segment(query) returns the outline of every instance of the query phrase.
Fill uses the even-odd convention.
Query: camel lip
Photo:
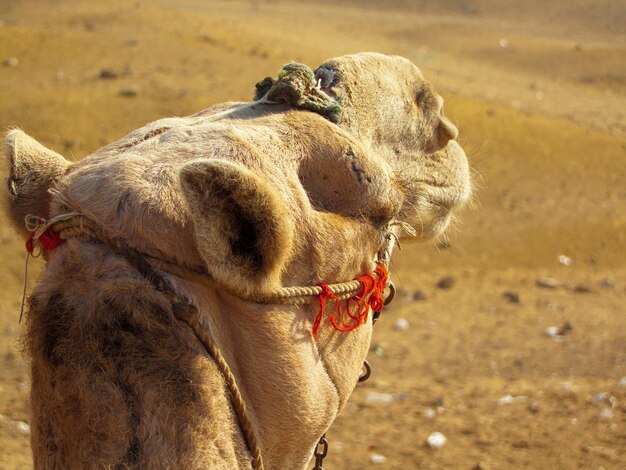
[[[467,164],[464,153],[462,154],[464,164],[459,166],[453,171],[445,176],[434,178],[421,178],[417,181],[418,185],[418,190],[424,195],[424,199],[433,205],[445,210],[450,211],[464,207],[470,201],[472,192],[472,181]]]
[[[469,200],[469,196],[468,196],[454,194],[447,197],[442,198],[442,197],[431,198],[431,202],[439,207],[443,208],[449,212],[459,209],[465,206]]]
[[[451,184],[436,184],[431,181],[420,181],[419,183],[423,192],[425,201],[434,207],[450,212],[457,209],[461,208],[467,204],[470,198],[471,192],[471,183],[469,179],[458,186]]]
[[[416,240],[425,241],[431,240],[441,235],[448,227],[453,217],[453,214],[451,210],[444,210],[439,204],[433,204],[429,201],[425,202],[429,207],[424,208],[425,212],[422,212],[420,216],[414,220],[412,226]]]

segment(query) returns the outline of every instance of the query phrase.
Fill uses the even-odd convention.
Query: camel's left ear
[[[11,130],[5,138],[6,154],[2,164],[2,173],[7,185],[8,193],[5,199],[8,203],[8,212],[12,221],[18,230],[24,231],[24,219],[26,215],[32,214],[48,219],[49,213],[51,196],[49,190],[65,173],[70,164],[64,157],[43,146],[35,140],[20,130]]]
[[[194,225],[198,249],[208,270],[216,280],[234,292],[248,294],[254,291],[261,292],[274,289],[280,285],[280,275],[291,253],[293,241],[293,220],[285,208],[277,191],[257,175],[241,165],[221,160],[197,160],[187,164],[180,170],[180,182]]]

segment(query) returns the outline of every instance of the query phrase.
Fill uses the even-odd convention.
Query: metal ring
[[[371,367],[368,361],[364,360],[363,366],[366,370],[359,376],[358,381],[360,383],[365,382],[370,377],[371,373]]]
[[[389,290],[389,294],[387,296],[384,300],[383,305],[388,305],[394,299],[396,292],[396,288],[393,282],[389,281],[388,285],[387,286]]]

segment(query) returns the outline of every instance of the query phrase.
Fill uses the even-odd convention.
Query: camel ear
[[[210,273],[221,283],[235,292],[248,294],[254,291],[266,291],[280,286],[280,275],[290,255],[293,242],[293,222],[275,189],[259,177],[241,165],[219,160],[198,160],[186,164],[180,171],[181,186],[193,220],[198,249]]]
[[[35,140],[20,130],[12,130],[7,135],[5,140],[6,150],[2,171],[8,188],[8,212],[12,221],[19,230],[24,230],[24,217],[29,214],[34,214],[44,218],[48,218],[51,198],[49,191],[65,173],[70,164],[64,157],[43,146]]]

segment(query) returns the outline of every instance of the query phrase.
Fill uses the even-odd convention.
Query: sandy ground
[[[331,447],[325,468],[472,469],[626,469],[626,361],[626,5],[620,1],[498,2],[489,0],[316,2],[163,0],[130,2],[22,1],[0,0],[0,111],[0,129],[18,125],[55,150],[76,160],[148,121],[168,115],[186,115],[223,100],[250,99],[255,82],[293,59],[315,66],[328,57],[365,50],[401,54],[413,60],[446,97],[446,113],[457,123],[475,175],[476,200],[442,240],[424,245],[406,243],[394,262],[393,275],[401,293],[377,325],[370,358],[375,373],[370,381],[358,387],[346,409],[329,432]],[[28,369],[20,354],[18,318],[23,276],[23,242],[6,223],[0,224],[0,419],[0,469],[30,468],[27,396],[29,385]],[[430,449],[424,442],[432,432],[442,432],[448,440],[441,450]],[[33,286],[42,261],[31,263],[29,286]],[[540,277],[554,277],[556,288],[537,286]],[[549,326],[568,330],[552,339],[544,333]],[[121,96],[120,90],[130,90],[134,96]],[[114,77],[101,79],[104,68]]]

